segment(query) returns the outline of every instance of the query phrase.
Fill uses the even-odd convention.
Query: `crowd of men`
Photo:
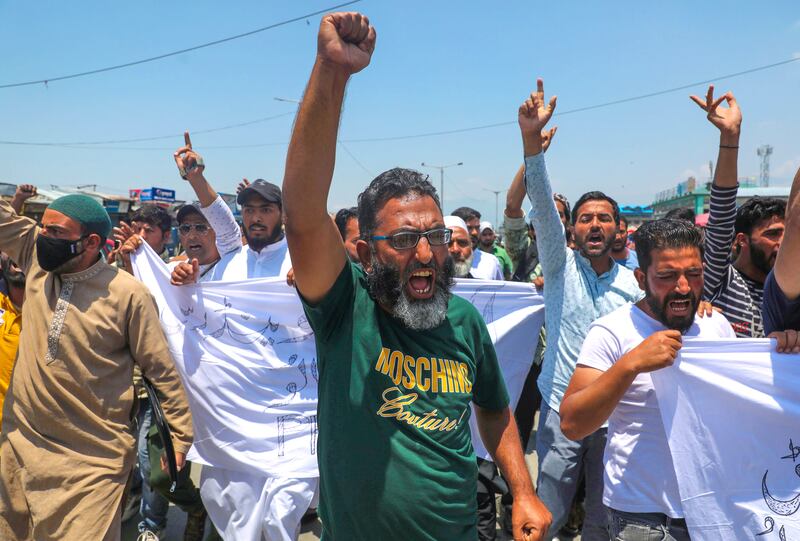
[[[599,190],[585,193],[572,205],[551,187],[544,158],[557,130],[548,127],[557,99],[545,100],[542,80],[518,110],[524,161],[509,185],[500,244],[494,225],[466,206],[445,215],[428,177],[399,167],[380,173],[358,197],[357,206],[329,214],[327,201],[333,175],[338,127],[347,81],[370,63],[377,37],[366,16],[340,12],[321,19],[317,54],[291,138],[282,188],[263,179],[240,184],[241,227],[204,175],[206,165],[189,140],[173,154],[179,173],[192,187],[198,202],[180,207],[174,217],[157,206],[144,206],[115,228],[102,206],[87,195],[71,194],[52,201],[38,223],[22,215],[24,201],[37,193],[34,186],[22,184],[11,202],[0,202],[0,400],[4,400],[0,441],[0,539],[31,540],[120,539],[121,521],[140,511],[140,540],[162,539],[170,502],[188,513],[184,539],[294,540],[304,514],[317,507],[325,540],[495,540],[497,495],[502,494],[503,525],[516,540],[551,539],[565,529],[581,529],[584,540],[690,539],[650,373],[672,365],[685,338],[774,338],[777,352],[800,353],[800,170],[787,201],[755,197],[737,208],[737,160],[742,116],[734,95],[691,97],[719,132],[719,155],[710,195],[710,215],[704,231],[681,215],[645,223],[632,234],[614,199]],[[146,243],[170,268],[172,287],[279,277],[295,288],[315,337],[319,370],[318,477],[261,475],[203,463],[198,487],[186,457],[193,440],[191,401],[174,363],[150,290],[133,276],[132,258]],[[455,279],[530,282],[544,298],[545,322],[522,394],[514,412],[485,322],[470,302],[450,293]],[[377,369],[388,351],[404,365],[402,415],[386,415],[388,399],[400,389],[389,373]],[[471,408],[492,461],[475,460],[467,421]],[[523,458],[538,409],[536,489]],[[175,220],[182,254],[171,258],[165,252]],[[118,241],[112,253],[103,252],[108,240]],[[523,212],[526,194],[533,209]]]

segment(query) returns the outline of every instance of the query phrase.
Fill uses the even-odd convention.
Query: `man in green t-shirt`
[[[288,153],[283,189],[287,239],[297,286],[316,337],[319,371],[319,420],[320,509],[324,541],[395,539],[455,541],[476,540],[476,463],[467,422],[474,409],[484,442],[495,459],[515,495],[513,514],[515,538],[541,540],[551,517],[534,493],[493,346],[482,318],[470,303],[449,293],[454,268],[446,247],[452,233],[445,226],[437,195],[425,176],[411,170],[395,169],[380,174],[359,197],[358,213],[360,236],[356,246],[361,267],[348,262],[340,235],[325,209],[333,173],[338,125],[347,79],[368,65],[375,43],[375,32],[366,18],[353,12],[326,15],[320,24],[317,58],[297,116]]]
[[[513,264],[511,259],[504,247],[498,245],[496,241],[497,237],[491,223],[487,221],[480,222],[479,244],[478,248],[482,251],[494,255],[500,261],[502,268],[505,280],[510,280],[513,272]]]

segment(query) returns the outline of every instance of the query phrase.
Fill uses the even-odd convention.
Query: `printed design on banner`
[[[775,515],[787,517],[793,515],[800,509],[800,493],[787,500],[783,500],[773,497],[769,490],[767,483],[767,477],[770,470],[766,470],[762,478],[762,495],[767,506]],[[794,464],[800,456],[800,446],[794,445],[793,441],[790,437],[789,444],[789,454],[781,457],[784,460],[791,460]],[[756,534],[758,536],[766,535],[772,533],[775,527],[775,520],[771,515],[764,518],[764,530]],[[786,541],[785,532],[785,526],[781,525],[778,533],[781,541]],[[800,464],[796,464],[794,468],[795,473],[800,479]]]

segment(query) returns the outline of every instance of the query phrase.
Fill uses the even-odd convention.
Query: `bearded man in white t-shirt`
[[[684,517],[676,476],[658,406],[650,372],[672,365],[682,343],[682,337],[719,338],[736,338],[733,329],[725,317],[716,312],[701,316],[697,314],[703,290],[703,249],[700,231],[691,224],[678,220],[664,219],[643,224],[635,235],[639,266],[634,275],[646,296],[641,301],[621,307],[593,323],[584,342],[572,377],[561,406],[561,429],[568,438],[578,440],[593,432],[608,421],[608,433],[604,456],[604,486],[603,501],[608,509],[610,539],[627,541],[647,540],[653,533],[666,540],[690,540]]]

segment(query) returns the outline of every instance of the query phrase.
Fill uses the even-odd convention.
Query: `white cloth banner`
[[[256,279],[234,282],[208,282],[179,287],[171,286],[169,269],[145,243],[132,258],[135,275],[149,287],[158,305],[163,329],[185,387],[192,413],[195,438],[188,458],[196,462],[232,470],[286,477],[318,477],[316,457],[318,376],[314,337],[296,293],[283,279]],[[458,280],[453,292],[474,303],[486,322],[514,408],[531,365],[544,315],[543,301],[531,284],[477,280]],[[473,415],[470,423],[476,456],[490,459],[481,441]]]
[[[461,279],[457,281],[453,292],[471,302],[483,317],[496,351],[498,360],[511,401],[510,406],[513,412],[519,400],[525,380],[530,370],[539,337],[539,332],[544,322],[544,302],[531,283],[508,282],[489,280]],[[477,457],[491,461],[491,456],[487,451],[480,437],[474,412],[470,419],[473,446]]]
[[[766,540],[786,541],[800,539],[800,427],[800,356],[774,353],[774,343],[767,339],[746,339],[709,341],[686,339],[673,367],[651,373],[677,477],[683,509],[692,539],[697,541]]]
[[[198,463],[260,475],[300,478],[318,476],[316,450],[317,428],[317,388],[318,376],[314,336],[295,291],[282,277],[230,282],[209,282],[179,287],[171,286],[169,269],[146,244],[132,258],[135,275],[149,287],[158,305],[162,324],[176,365],[185,387],[193,419],[194,443],[187,458]]]

